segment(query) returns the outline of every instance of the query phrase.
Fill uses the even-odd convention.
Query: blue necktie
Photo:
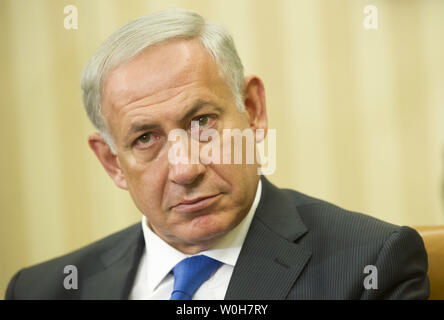
[[[220,266],[221,262],[203,255],[197,255],[182,260],[173,268],[174,280],[174,289],[169,300],[191,300],[193,295],[203,282],[207,280],[212,273]]]

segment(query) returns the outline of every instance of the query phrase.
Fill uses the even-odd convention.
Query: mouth
[[[171,208],[173,210],[183,213],[188,213],[201,210],[206,208],[210,206],[215,202],[216,202],[220,195],[221,195],[219,192],[219,194],[208,196],[197,197],[192,199],[183,199],[176,205]]]

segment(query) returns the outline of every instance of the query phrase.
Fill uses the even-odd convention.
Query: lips
[[[217,195],[206,196],[202,196],[190,199],[183,199],[176,205],[172,207],[172,209],[177,211],[184,212],[192,212],[204,209],[212,205],[218,199],[220,194],[215,194]]]

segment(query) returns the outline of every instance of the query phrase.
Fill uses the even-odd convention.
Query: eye
[[[208,116],[202,116],[198,118],[199,126],[204,127],[202,126],[206,126],[209,122],[209,120]]]
[[[135,143],[136,145],[145,146],[149,145],[153,140],[153,135],[150,133],[146,133],[140,136],[140,137],[136,139]]]
[[[199,126],[199,128],[204,128],[212,126],[215,121],[215,116],[211,115],[203,115],[192,119],[192,122],[197,122]]]

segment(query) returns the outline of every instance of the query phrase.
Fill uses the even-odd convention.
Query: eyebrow
[[[204,107],[204,106],[209,105],[213,106],[215,109],[221,113],[222,113],[224,109],[220,106],[212,102],[211,102],[204,100],[198,99],[194,104],[185,114],[180,120],[180,122],[184,122],[186,119],[190,117]]]
[[[209,105],[213,106],[217,110],[222,113],[224,109],[220,106],[214,103],[205,100],[199,99],[193,105],[185,114],[180,120],[180,122],[183,122],[204,107],[204,106]],[[159,127],[159,124],[155,123],[149,124],[151,123],[133,123],[130,128],[127,138],[138,132],[151,130]]]

